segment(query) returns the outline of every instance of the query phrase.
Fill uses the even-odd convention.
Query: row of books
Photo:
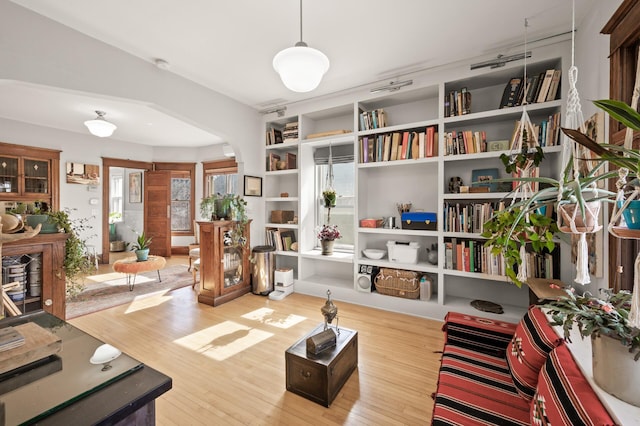
[[[538,124],[532,123],[533,128],[531,131],[538,136],[538,145],[542,147],[554,146],[559,145],[560,141],[561,113],[555,113],[550,115],[547,119],[543,120]],[[520,126],[520,120],[516,120],[510,141],[510,146],[513,147],[518,137],[518,130]]]
[[[471,113],[471,93],[465,87],[460,90],[452,90],[445,96],[444,105],[444,116],[446,117],[463,115]]]
[[[289,122],[285,124],[282,134],[283,136],[283,143],[290,143],[297,142],[299,138],[298,127],[298,122],[296,121],[294,122]]]
[[[487,152],[487,144],[485,131],[474,131],[468,130],[466,131],[456,131],[446,132],[444,135],[444,141],[445,155],[449,155],[470,154],[474,153]]]
[[[271,145],[283,143],[283,138],[282,131],[274,127],[270,127],[266,132],[266,145]]]
[[[368,130],[382,128],[387,126],[386,114],[384,110],[382,108],[369,111],[365,111],[359,114],[360,130]]]
[[[285,154],[279,154],[271,152],[266,158],[266,171],[287,170],[292,170],[297,168],[297,155],[294,153],[288,152]]]
[[[445,248],[445,269],[469,272],[482,273],[492,275],[506,276],[505,272],[504,259],[501,253],[492,253],[492,246],[485,246],[484,241],[474,240],[459,240],[455,238],[445,240],[444,244]],[[537,278],[544,278],[549,279],[558,278],[560,257],[558,249],[551,252],[545,252],[539,253],[527,252],[523,261],[527,265],[529,276]]]
[[[436,127],[431,126],[422,131],[410,131],[396,132],[360,137],[359,140],[359,162],[363,163],[425,158],[437,156],[438,134]]]
[[[448,202],[444,204],[444,232],[453,232],[482,233],[484,230],[484,224],[493,217],[494,212],[504,209],[504,201],[497,201],[493,202],[488,202],[450,203]]]
[[[270,245],[279,251],[292,251],[292,244],[296,242],[296,236],[294,231],[289,229],[273,228],[267,228],[266,230],[265,241],[266,245]]]
[[[560,92],[561,70],[555,69],[550,69],[540,73],[527,76],[526,79],[522,76],[511,78],[504,89],[499,108],[511,107],[523,104],[525,100],[527,104],[537,103],[555,100]]]

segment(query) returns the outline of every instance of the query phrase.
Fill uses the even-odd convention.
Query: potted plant
[[[234,194],[220,194],[218,193],[202,199],[200,206],[201,217],[210,220],[232,220],[236,222],[235,227],[231,235],[231,237],[234,243],[244,244],[245,240],[244,236],[244,232],[246,225],[249,221],[246,211],[246,202],[241,196]]]
[[[142,233],[138,234],[138,236],[135,243],[133,244],[132,249],[135,253],[138,261],[146,261],[148,258],[150,247],[152,241],[152,237],[147,237],[144,231]]]
[[[640,395],[637,391],[637,384],[640,379],[640,368],[635,363],[640,357],[640,330],[629,323],[632,295],[629,291],[614,292],[609,289],[600,289],[604,296],[600,299],[587,292],[579,296],[571,289],[566,291],[566,295],[545,305],[552,320],[551,325],[562,326],[565,339],[570,341],[571,332],[576,329],[582,337],[590,336],[592,340],[592,359],[594,380],[603,390],[633,405],[640,406]]]
[[[325,224],[317,229],[317,238],[320,240],[322,249],[322,255],[331,255],[333,252],[333,247],[335,240],[342,237],[340,231],[336,225]]]
[[[337,196],[336,191],[332,188],[328,188],[324,190],[323,190],[322,194],[324,202],[325,207],[328,208],[332,208],[336,206],[336,202]]]

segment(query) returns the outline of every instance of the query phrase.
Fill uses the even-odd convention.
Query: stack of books
[[[13,327],[8,327],[0,329],[0,352],[16,348],[21,346],[25,344],[25,339],[23,335]]]
[[[365,111],[361,113],[359,117],[360,123],[360,130],[368,130],[382,128],[387,126],[386,119],[386,112],[381,108],[371,111]]]
[[[283,143],[292,143],[297,142],[299,138],[298,129],[298,122],[297,121],[293,122],[285,123],[284,129],[282,133],[283,139]]]

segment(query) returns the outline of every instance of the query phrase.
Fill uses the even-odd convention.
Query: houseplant
[[[342,237],[340,231],[336,225],[325,224],[317,228],[317,237],[321,242],[322,251],[322,255],[331,255],[333,252],[333,247],[335,240]]]
[[[336,191],[332,188],[328,188],[324,190],[323,190],[322,194],[325,207],[328,208],[332,208],[336,206],[336,200],[337,196]]]
[[[236,222],[235,227],[231,235],[233,242],[243,244],[245,240],[244,236],[244,232],[246,225],[249,221],[246,211],[246,202],[243,197],[235,194],[220,194],[219,193],[201,199],[200,210],[201,215],[204,219],[211,220],[232,220]]]
[[[135,251],[136,256],[138,261],[146,261],[148,258],[150,247],[152,241],[152,237],[147,237],[144,231],[138,235],[136,241],[133,245],[131,250]]]
[[[632,294],[627,291],[614,292],[610,289],[601,289],[603,297],[596,297],[588,292],[578,296],[572,289],[565,289],[566,295],[545,305],[552,320],[551,325],[562,326],[565,339],[570,341],[571,330],[576,328],[581,337],[592,337],[592,359],[594,380],[601,388],[619,398],[636,406],[640,406],[640,395],[637,391],[637,384],[640,379],[640,367],[634,362],[640,360],[640,329],[629,324],[629,317],[631,308]]]

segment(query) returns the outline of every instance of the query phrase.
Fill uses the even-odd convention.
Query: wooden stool
[[[135,283],[136,275],[141,272],[156,270],[158,275],[158,281],[161,282],[160,269],[164,268],[166,264],[165,257],[150,255],[146,261],[139,261],[134,257],[117,260],[113,265],[113,269],[115,272],[119,272],[127,274],[127,282],[130,291],[132,291]]]

